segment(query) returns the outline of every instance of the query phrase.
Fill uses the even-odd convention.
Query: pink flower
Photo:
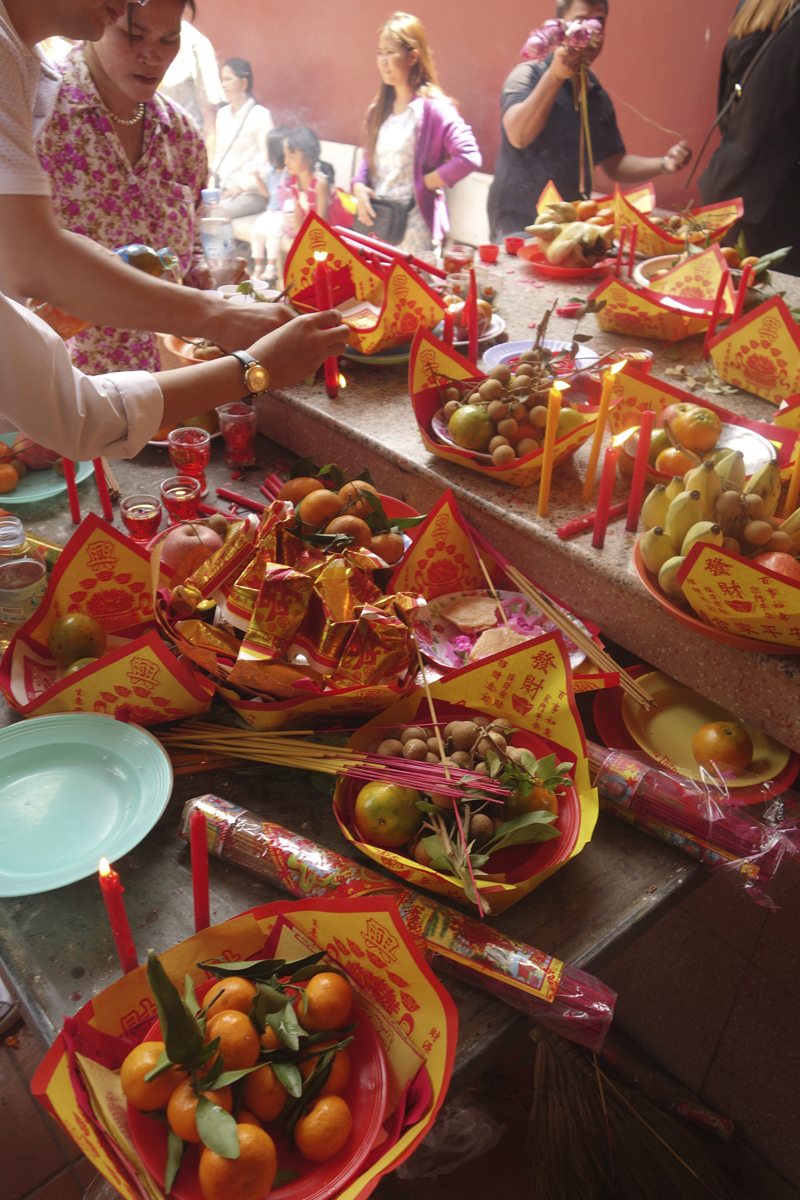
[[[521,56],[527,60],[536,62],[543,61],[551,51],[551,47],[549,39],[546,33],[540,29],[536,29],[532,31],[520,52]]]
[[[580,51],[598,48],[603,42],[603,25],[598,21],[589,18],[589,20],[572,22],[567,26],[565,36],[565,43],[570,49]]]
[[[562,21],[555,19],[550,19],[545,21],[541,31],[546,35],[551,46],[555,47],[563,44],[565,36],[565,27]]]

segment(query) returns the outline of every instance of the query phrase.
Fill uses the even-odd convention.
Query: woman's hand
[[[676,173],[685,168],[691,159],[693,151],[686,140],[682,140],[670,148],[662,161],[662,172],[669,174]]]
[[[437,169],[423,176],[423,183],[427,191],[428,190],[434,192],[445,186],[439,174]]]
[[[375,212],[370,202],[370,198],[375,195],[374,190],[362,183],[355,183],[353,192],[357,201],[357,219],[363,224],[370,228],[374,224],[375,216]]]
[[[344,353],[350,330],[341,321],[341,314],[336,309],[303,315],[290,320],[268,336],[249,346],[249,353],[267,368],[270,376],[270,388],[291,386],[313,374],[326,358]],[[268,307],[288,309],[283,306],[262,306],[264,310]]]
[[[243,193],[243,188],[237,185],[232,185],[223,192],[221,196],[221,200],[228,200],[234,198]]]

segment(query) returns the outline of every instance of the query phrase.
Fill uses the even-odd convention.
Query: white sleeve
[[[5,36],[0,36],[0,194],[50,195],[50,183],[38,160],[34,147],[33,110],[32,100],[41,69],[38,58],[17,55]]]
[[[195,78],[195,85],[198,102],[201,108],[210,105],[218,106],[227,102],[221,86],[217,61],[212,44],[207,38],[195,31],[193,47],[197,71]]]
[[[246,173],[254,169],[265,170],[269,163],[267,145],[267,137],[274,127],[270,110],[259,105],[254,115],[257,119],[254,134],[257,150],[255,156],[242,165],[239,170]]]
[[[16,427],[37,442],[75,461],[86,461],[104,455],[113,459],[134,457],[152,437],[162,422],[163,396],[155,378],[145,371],[120,372],[88,377],[73,367],[64,342],[48,325],[26,309],[0,294],[0,369],[2,380],[0,410]]]

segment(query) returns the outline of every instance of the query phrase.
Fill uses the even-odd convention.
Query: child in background
[[[314,132],[309,127],[300,127],[287,134],[284,140],[284,157],[289,178],[285,188],[285,198],[283,202],[283,232],[282,249],[286,254],[309,211],[313,210],[326,220],[334,175],[331,164],[319,162],[320,144]]]
[[[270,131],[267,137],[267,151],[268,163],[266,168],[252,170],[259,190],[268,200],[267,209],[257,217],[250,230],[254,267],[253,275],[271,284],[277,283],[279,275],[280,242],[283,229],[282,203],[285,197],[285,183],[288,173],[285,168],[284,151],[284,140],[289,131],[288,126],[280,126]]]

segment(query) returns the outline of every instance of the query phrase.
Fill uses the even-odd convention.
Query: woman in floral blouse
[[[63,226],[110,249],[138,241],[157,248],[169,246],[178,257],[184,284],[202,289],[214,286],[203,258],[196,215],[208,170],[205,146],[191,118],[182,108],[155,90],[179,49],[182,12],[192,0],[151,0],[146,7],[130,6],[130,29],[127,14],[107,28],[99,42],[78,44],[61,64],[62,84],[53,115],[37,140],[41,163],[51,178],[54,206]],[[92,326],[69,342],[73,364],[91,375],[118,370],[160,370],[156,334]]]

